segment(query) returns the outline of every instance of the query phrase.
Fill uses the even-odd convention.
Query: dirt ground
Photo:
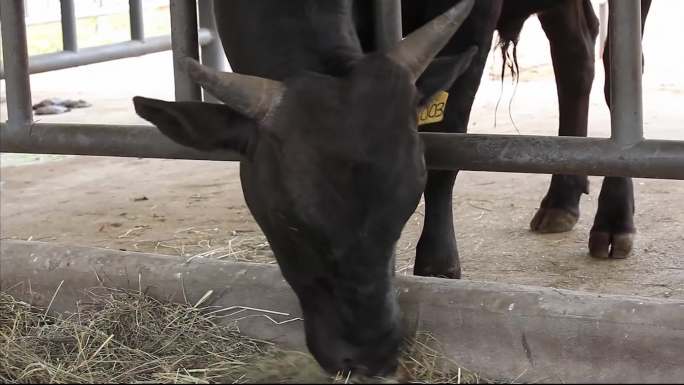
[[[236,163],[93,157],[52,157],[3,154],[0,185],[1,239],[27,239],[197,257],[211,257],[242,261],[274,262],[268,246],[244,203]],[[625,260],[596,260],[588,256],[587,243],[601,182],[599,177],[591,177],[591,195],[583,197],[581,219],[573,231],[563,234],[538,235],[529,231],[529,222],[548,186],[549,175],[461,172],[455,189],[454,211],[464,279],[496,281],[600,292],[684,299],[684,181],[635,179],[637,236],[633,256]],[[170,99],[172,94],[170,54],[166,53],[32,76],[35,103],[44,97],[85,98],[95,106],[58,116],[41,118],[44,122],[71,122],[137,124],[144,123],[133,114],[129,98],[136,94]],[[522,77],[516,89],[507,80],[501,92],[501,83],[486,76],[475,104],[470,132],[555,135],[557,124],[557,111],[553,76],[549,66],[530,59],[534,65],[526,67],[521,53]],[[663,22],[653,22],[653,35],[646,35],[647,71],[645,75],[645,133],[647,137],[684,140],[684,110],[684,77],[675,70],[683,55],[653,42],[663,38]],[[408,223],[398,246],[398,270],[403,274],[411,274],[414,250],[422,225],[422,203]],[[609,116],[602,97],[602,70],[600,63],[592,97],[590,136],[609,136]],[[523,37],[519,52],[535,48],[547,55],[543,40],[531,39],[527,46]],[[494,110],[500,97],[497,120],[494,126]],[[539,34],[535,24],[527,35]]]

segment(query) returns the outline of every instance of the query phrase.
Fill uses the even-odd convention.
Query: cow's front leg
[[[598,20],[588,0],[564,2],[553,8],[539,14],[539,18],[550,43],[551,53],[557,88],[559,107],[559,136],[587,136],[589,97],[594,77],[595,43],[598,32]],[[579,217],[579,206],[581,195],[588,193],[588,180],[586,176],[566,175],[554,175],[548,191],[530,224],[531,230],[542,233],[553,233],[569,231],[573,228]]]
[[[479,46],[479,51],[464,74],[458,78],[448,90],[449,96],[444,111],[444,120],[438,123],[421,126],[422,131],[457,133],[466,133],[471,110],[482,76],[492,42],[494,30],[501,11],[502,0],[477,0],[468,19],[454,37],[441,52],[442,56],[458,55],[474,45]],[[461,272],[454,228],[452,199],[454,184],[458,171],[429,170],[424,194],[425,202],[424,226],[416,250],[414,275],[452,278],[461,278]],[[424,16],[429,18],[442,12],[453,4],[453,0],[436,0],[427,2],[402,2],[403,6],[421,5],[427,12]],[[408,9],[404,9],[406,17],[419,14]],[[417,20],[416,27],[422,25],[425,21]]]
[[[424,192],[425,206],[424,224],[421,236],[417,245],[414,271],[414,275],[448,278],[461,278],[461,273],[453,220],[453,206],[452,202],[454,183],[459,171],[429,170]],[[492,25],[488,41],[482,44],[480,53],[473,61],[465,74],[451,87],[448,102],[445,108],[444,121],[436,124],[423,126],[426,130],[440,132],[466,133],[471,109],[479,84],[487,57],[487,50],[482,47],[489,47],[493,30]]]
[[[460,278],[461,274],[453,221],[452,206],[452,196],[454,183],[457,175],[457,171],[429,171],[424,195],[425,199],[424,227],[416,249],[416,257],[414,269],[414,274],[422,276],[434,276],[446,278]]]

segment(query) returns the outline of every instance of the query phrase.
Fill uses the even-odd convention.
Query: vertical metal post
[[[376,49],[381,50],[387,50],[393,46],[402,39],[402,28],[401,5],[401,0],[374,0],[375,27]]]
[[[197,9],[195,0],[170,0],[171,31],[173,58],[175,89],[175,96],[177,101],[200,101],[202,95],[200,87],[195,84],[182,70],[178,65],[178,59],[185,57],[190,57],[195,59],[199,59],[198,27],[197,18]]]
[[[622,145],[630,145],[643,140],[642,79],[641,18],[641,7],[640,0],[621,0],[619,1],[610,1],[610,43],[611,85],[610,89],[611,95],[611,131],[613,140]]]
[[[144,30],[143,11],[142,4],[142,0],[129,0],[129,10],[130,30],[131,40],[144,41],[145,37]]]
[[[17,132],[27,126],[33,121],[32,114],[31,96],[28,65],[28,54],[24,4],[23,0],[1,0],[0,5],[0,20],[2,36],[4,67],[6,78],[6,96],[8,115],[8,135],[18,136],[25,133]]]
[[[77,27],[75,13],[74,0],[60,0],[61,14],[62,37],[63,45],[63,50],[68,51],[78,51],[77,34]]]
[[[599,5],[599,47],[600,47],[598,56],[602,57],[604,50],[608,33],[608,7],[607,0],[603,0]]]
[[[225,70],[227,62],[218,33],[215,22],[213,0],[198,0],[199,16],[199,26],[212,32],[213,39],[210,43],[201,47],[201,61],[203,64],[218,70]],[[208,93],[204,92],[204,101],[217,102],[218,100]]]

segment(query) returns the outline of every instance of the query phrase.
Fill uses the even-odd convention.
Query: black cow
[[[397,304],[392,285],[394,245],[424,191],[426,202],[425,227],[417,249],[415,274],[459,278],[460,274],[452,216],[452,190],[456,172],[426,171],[416,120],[417,109],[427,104],[438,90],[450,90],[444,122],[423,127],[435,131],[464,132],[495,29],[513,40],[526,17],[538,11],[552,44],[561,102],[561,134],[586,135],[586,112],[593,69],[593,47],[597,24],[587,0],[477,0],[455,0],[407,1],[403,3],[404,31],[410,33],[395,49],[376,53],[373,21],[373,5],[371,1],[331,0],[236,0],[214,2],[218,27],[229,61],[237,74],[217,73],[187,58],[180,63],[193,79],[226,104],[187,102],[172,103],[138,97],[133,100],[138,113],[176,142],[204,150],[231,149],[242,153],[241,180],[247,205],[269,241],[283,273],[302,305],[308,347],[321,365],[329,371],[350,370],[370,375],[390,373],[395,367],[401,336]],[[539,231],[567,230],[577,218],[579,196],[588,189],[586,177],[556,176],[532,227]],[[611,240],[631,235],[631,211],[603,195],[593,239],[598,248],[607,248]],[[625,179],[607,179],[605,192],[631,198],[631,189]],[[627,210],[629,215],[615,216]]]
[[[473,0],[462,1],[408,36],[392,50],[374,53],[363,49],[371,36],[356,32],[355,21],[370,17],[371,2],[300,0],[276,1],[215,1],[215,9],[222,41],[232,68],[241,74],[216,72],[187,57],[180,63],[193,79],[226,104],[190,102],[173,103],[137,97],[133,100],[137,113],[178,143],[205,150],[230,149],[241,152],[240,175],[246,203],[269,241],[284,276],[297,295],[303,311],[307,345],[320,364],[329,371],[352,370],[367,375],[386,374],[394,370],[402,335],[399,323],[399,311],[392,283],[394,247],[406,222],[416,208],[428,178],[417,128],[417,112],[438,90],[446,89],[467,69],[477,49],[473,47],[434,62],[433,69],[426,69],[465,19],[473,5]]]

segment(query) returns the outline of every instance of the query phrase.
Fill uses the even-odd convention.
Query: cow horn
[[[405,66],[411,71],[414,81],[417,80],[432,60],[447,43],[454,33],[458,30],[470,13],[474,4],[474,0],[463,0],[444,13],[407,36],[394,48],[388,53],[389,57],[396,62]]]
[[[281,82],[259,77],[234,73],[221,72],[202,65],[194,59],[186,57],[180,60],[182,67],[191,79],[219,100],[239,113],[258,121],[264,120],[280,101],[285,90],[284,86]]]

